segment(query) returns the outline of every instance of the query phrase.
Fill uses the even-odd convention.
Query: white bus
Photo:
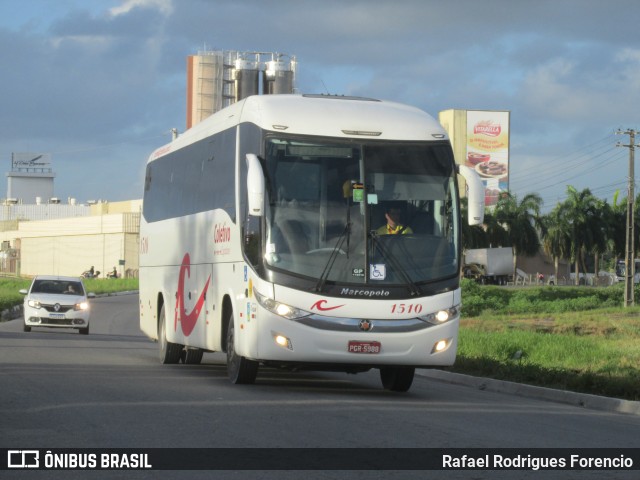
[[[371,99],[317,95],[266,95],[249,97],[218,112],[151,154],[147,164],[140,234],[140,327],[147,336],[158,340],[161,363],[200,363],[204,352],[226,352],[228,376],[232,383],[253,383],[260,367],[345,371],[355,373],[377,368],[385,389],[404,392],[410,388],[416,367],[453,365],[456,353],[461,296],[459,285],[461,258],[458,170],[468,182],[470,223],[481,223],[485,193],[476,172],[464,166],[456,167],[450,143],[442,127],[429,115],[413,107]],[[390,208],[402,220],[400,235],[386,235],[380,229]]]

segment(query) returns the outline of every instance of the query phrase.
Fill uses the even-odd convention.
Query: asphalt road
[[[640,416],[599,411],[476,389],[417,376],[411,390],[404,395],[382,390],[377,371],[356,375],[337,373],[288,373],[261,369],[255,385],[243,386],[229,384],[221,354],[205,354],[202,365],[161,365],[157,360],[157,346],[138,331],[137,294],[93,299],[91,333],[87,337],[74,331],[34,328],[31,333],[22,333],[21,319],[0,323],[0,448],[266,448],[447,448],[640,448]],[[361,471],[262,471],[164,472],[160,471],[116,472],[0,472],[0,478],[292,478],[564,478],[638,478],[640,471],[388,471],[378,469]]]

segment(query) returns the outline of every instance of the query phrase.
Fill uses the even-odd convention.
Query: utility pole
[[[627,206],[626,229],[625,264],[625,286],[624,303],[625,307],[634,306],[634,287],[635,265],[634,228],[634,185],[635,181],[634,166],[634,151],[636,146],[640,146],[635,144],[635,137],[636,131],[632,129],[627,129],[629,130],[616,132],[616,134],[622,134],[629,135],[630,139],[629,144],[618,144],[616,145],[629,148],[629,165]]]

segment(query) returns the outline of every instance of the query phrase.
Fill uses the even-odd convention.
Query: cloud
[[[161,12],[163,16],[168,16],[173,13],[174,9],[172,0],[124,0],[121,5],[109,9],[109,14],[114,17],[129,14],[132,10],[140,8],[143,9],[156,9]]]

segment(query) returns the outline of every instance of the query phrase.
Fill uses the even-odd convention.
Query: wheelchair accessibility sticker
[[[370,279],[373,280],[385,280],[386,276],[386,265],[384,264],[370,264]]]

